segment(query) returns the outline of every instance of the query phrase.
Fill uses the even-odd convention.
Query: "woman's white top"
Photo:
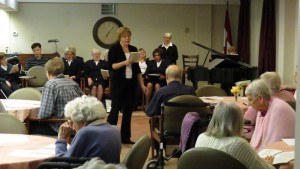
[[[144,74],[147,68],[147,65],[145,61],[141,62],[140,60],[139,62],[139,66],[141,70],[141,73]]]
[[[127,65],[126,64],[126,68],[125,73],[126,79],[131,79],[132,77],[132,71],[131,64]],[[130,53],[125,53],[126,59],[128,60],[130,56]]]

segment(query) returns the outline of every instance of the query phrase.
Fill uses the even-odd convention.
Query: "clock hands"
[[[112,27],[108,32],[106,35],[106,38],[108,36],[113,29],[115,27]]]

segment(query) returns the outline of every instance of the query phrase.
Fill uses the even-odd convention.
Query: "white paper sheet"
[[[289,138],[291,139],[282,139],[285,143],[291,146],[295,146],[295,139],[293,138]]]
[[[29,142],[29,140],[27,136],[23,135],[1,135],[0,138],[0,146],[2,145],[9,144],[20,143],[24,143]]]

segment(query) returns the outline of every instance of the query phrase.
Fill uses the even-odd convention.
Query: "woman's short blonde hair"
[[[234,103],[221,102],[215,107],[214,112],[212,118],[210,122],[206,131],[206,135],[216,137],[218,138],[236,136],[241,136],[243,131],[244,122],[243,121],[243,115],[240,108]]]
[[[262,74],[261,73],[260,78],[264,81],[265,81],[269,88],[270,88],[271,94],[274,93],[279,93],[281,88],[281,79],[278,73],[276,72],[266,72]]]
[[[104,119],[106,116],[106,111],[102,103],[95,98],[95,97],[83,95],[83,96],[76,98],[73,100],[67,103],[64,110],[65,111],[64,113],[65,117],[70,118],[71,118],[71,120],[75,122],[84,121],[89,123],[95,120],[100,119]]]
[[[66,54],[70,52],[75,56],[76,54],[76,52],[75,48],[69,47],[65,49],[65,54]]]
[[[127,35],[131,35],[131,30],[127,27],[120,27],[117,31],[117,33],[120,41],[121,37],[123,37]]]
[[[56,76],[62,73],[63,73],[64,69],[64,64],[62,59],[58,57],[55,57],[47,61],[46,65],[45,63],[45,68],[48,73],[48,74]]]

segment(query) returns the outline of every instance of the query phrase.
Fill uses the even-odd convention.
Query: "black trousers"
[[[13,92],[16,90],[20,89],[20,84],[13,82],[11,82],[11,87],[8,86],[5,82],[1,82],[0,84],[0,88],[4,93],[6,96],[7,97]]]
[[[112,103],[111,108],[111,110],[108,117],[107,122],[111,124],[112,125],[117,125],[119,112],[121,111],[123,115],[122,117],[121,130],[121,137],[122,141],[129,141],[131,137],[131,121],[132,113],[134,102],[136,91],[137,85],[136,81],[129,79],[128,79],[125,84],[114,84],[112,81],[111,96]]]

